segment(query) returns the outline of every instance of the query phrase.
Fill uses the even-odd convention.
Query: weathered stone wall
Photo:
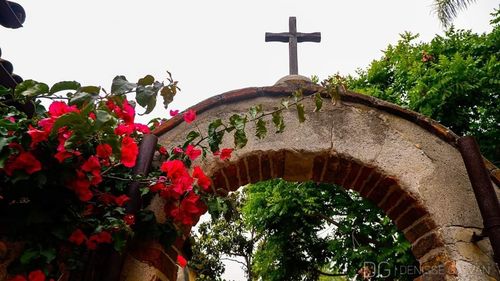
[[[247,129],[249,140],[246,147],[235,151],[230,161],[224,162],[210,157],[199,163],[213,178],[215,192],[223,195],[245,184],[278,177],[293,181],[310,180],[335,183],[354,190],[375,203],[391,218],[412,244],[412,250],[425,273],[421,280],[500,280],[498,272],[492,259],[491,247],[487,239],[474,243],[470,242],[473,232],[480,233],[483,227],[481,216],[460,154],[454,145],[456,136],[431,120],[393,105],[352,93],[346,93],[336,105],[326,100],[323,109],[317,113],[311,112],[315,105],[306,101],[306,122],[299,123],[293,110],[284,113],[287,127],[282,134],[270,133],[263,141],[253,137],[254,127],[250,124]],[[197,124],[202,130],[208,126],[209,122],[217,118],[228,120],[232,114],[245,112],[253,105],[262,104],[267,111],[279,104],[282,97],[294,91],[294,84],[281,87],[251,88],[232,92],[204,101],[193,108],[198,112]],[[182,143],[186,135],[193,127],[176,118],[170,121],[156,132],[161,135],[160,142],[168,147]],[[173,280],[166,265],[160,266],[141,256],[140,250],[128,262],[147,263],[156,270],[160,267],[163,276],[156,280]],[[150,207],[163,217],[161,206],[157,200]],[[142,266],[128,265],[129,276],[136,270],[147,270]],[[172,264],[180,247],[174,247],[174,251],[167,255]],[[232,137],[226,137],[223,147],[232,147]],[[313,86],[306,93],[315,92]]]

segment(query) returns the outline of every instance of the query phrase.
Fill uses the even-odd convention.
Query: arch
[[[483,228],[482,221],[462,159],[455,145],[457,136],[435,121],[392,104],[352,92],[341,94],[341,101],[335,104],[327,102],[319,113],[306,112],[306,122],[299,124],[293,110],[284,113],[287,127],[282,134],[270,134],[263,140],[250,137],[246,147],[234,152],[230,161],[222,161],[209,157],[199,163],[213,179],[214,192],[224,195],[245,184],[278,177],[294,181],[310,180],[337,184],[356,191],[379,206],[394,222],[412,244],[412,250],[424,273],[423,280],[488,280],[500,278],[492,258],[491,247],[487,239],[474,243],[470,241],[474,232],[479,233]],[[250,88],[229,92],[206,100],[192,107],[198,114],[197,125],[205,129],[214,118],[228,119],[232,114],[245,112],[253,105],[262,104],[265,109],[270,109],[299,88],[307,95],[317,92],[320,87],[309,84],[287,82],[273,87]],[[170,146],[182,143],[191,127],[181,121],[181,117],[175,117],[154,132],[160,136],[160,143]],[[485,160],[492,173],[492,181],[498,185],[500,177],[496,168]],[[232,147],[231,138],[226,138],[222,147]],[[151,207],[161,217],[161,209],[153,202]],[[131,253],[138,264],[145,260]],[[306,108],[314,108],[313,103],[305,102]],[[249,125],[246,132],[252,132],[254,125]],[[179,251],[182,240],[173,249]]]

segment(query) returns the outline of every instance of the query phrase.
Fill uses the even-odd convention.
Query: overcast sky
[[[269,86],[288,73],[288,47],[286,43],[264,42],[264,32],[288,32],[288,16],[296,16],[298,32],[322,32],[322,43],[299,43],[299,73],[306,76],[317,75],[322,78],[335,73],[354,74],[355,69],[367,66],[372,60],[382,57],[381,51],[390,43],[396,43],[400,33],[407,31],[420,34],[420,40],[428,41],[436,34],[443,34],[442,28],[432,10],[432,1],[398,0],[303,1],[289,0],[254,0],[248,1],[226,0],[201,1],[141,0],[88,0],[84,1],[66,0],[14,0],[26,9],[27,18],[23,28],[15,30],[0,28],[0,45],[3,57],[14,64],[14,72],[26,79],[33,79],[50,84],[64,80],[75,80],[87,85],[98,85],[109,89],[111,81],[115,75],[124,75],[133,82],[149,73],[162,80],[167,70],[171,71],[182,90],[171,107],[177,109],[184,109],[208,97],[232,90],[252,86]],[[490,31],[489,14],[500,5],[498,0],[479,0],[453,22],[459,28],[471,29],[479,33]],[[159,108],[142,121],[156,117],[167,117],[165,110]]]

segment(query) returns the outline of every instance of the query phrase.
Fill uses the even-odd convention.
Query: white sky
[[[13,0],[25,7],[27,18],[23,28],[15,30],[0,28],[0,45],[3,57],[14,64],[14,72],[26,79],[33,79],[50,84],[64,80],[75,80],[87,85],[98,85],[109,89],[113,76],[124,75],[133,82],[149,73],[162,80],[168,70],[172,72],[182,90],[170,108],[184,109],[211,96],[236,89],[254,86],[269,86],[288,73],[288,44],[276,42],[264,42],[264,32],[288,32],[288,16],[296,16],[298,32],[322,32],[322,43],[299,43],[299,73],[306,76],[317,75],[322,79],[334,73],[353,74],[356,68],[365,67],[373,60],[381,57],[381,51],[390,43],[396,43],[401,32],[406,31],[420,34],[423,41],[428,41],[436,34],[443,34],[441,26],[432,11],[432,1],[399,0],[361,1],[311,0],[307,1],[287,0],[254,0],[248,1],[226,0],[201,1],[141,0],[88,0],[84,1],[66,0]],[[458,16],[454,23],[459,28],[471,29],[479,33],[489,31],[490,13],[500,5],[499,0],[479,0]],[[140,119],[145,121],[155,117],[168,117],[160,103],[151,116]],[[227,278],[236,279],[238,274],[231,271]]]

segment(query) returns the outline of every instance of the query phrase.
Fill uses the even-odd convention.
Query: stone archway
[[[364,197],[374,202],[391,218],[412,244],[412,250],[424,273],[422,280],[498,280],[500,277],[493,261],[491,247],[487,239],[474,243],[470,242],[472,235],[483,230],[482,221],[462,159],[455,145],[457,136],[436,122],[418,114],[368,96],[349,92],[342,95],[338,104],[326,103],[320,113],[308,113],[306,122],[299,123],[293,111],[284,113],[287,127],[282,134],[270,134],[263,140],[250,137],[246,147],[235,152],[230,162],[223,162],[210,158],[200,163],[213,179],[215,192],[224,195],[245,184],[278,177],[294,181],[312,180],[339,184],[345,188],[356,190]],[[215,118],[228,119],[232,114],[245,112],[253,105],[262,104],[265,109],[270,109],[299,87],[305,89],[305,94],[311,94],[318,90],[317,86],[291,81],[271,87],[242,89],[226,93],[206,100],[193,107],[198,113],[198,126],[204,128]],[[143,245],[129,255],[124,276],[130,281],[132,275],[138,273],[148,280],[175,280],[175,258],[184,240],[180,239],[167,253],[156,245]],[[186,134],[191,128],[179,118],[173,118],[156,131],[161,143],[167,145],[182,143]],[[163,217],[162,210],[153,202],[151,208],[156,211],[159,217]],[[500,177],[492,175],[493,182],[499,186]],[[231,146],[229,137],[223,147]],[[306,104],[306,108],[313,108],[312,104]],[[249,125],[248,132],[252,132],[253,127]]]

